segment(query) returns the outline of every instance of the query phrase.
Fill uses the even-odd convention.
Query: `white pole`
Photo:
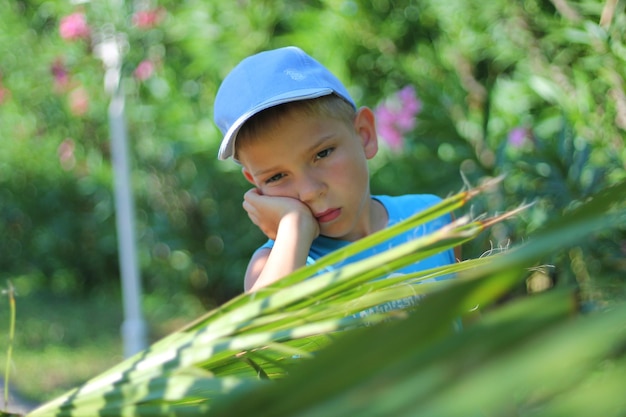
[[[121,328],[125,357],[129,357],[146,348],[146,328],[141,309],[141,284],[137,262],[134,217],[134,206],[131,187],[130,168],[128,160],[127,129],[124,116],[125,99],[121,83],[121,44],[123,42],[110,25],[103,31],[102,38],[95,48],[96,55],[102,59],[106,70],[105,75],[105,90],[111,95],[111,102],[108,110],[114,178],[117,235],[122,291],[124,318]]]
[[[129,164],[128,159],[127,132],[124,116],[124,97],[120,87],[112,97],[109,109],[109,114],[112,154],[115,176],[116,219],[118,239],[118,245],[124,312],[125,317],[121,330],[124,346],[124,356],[129,357],[146,348],[146,329],[141,310],[141,288],[139,270],[137,263],[135,234],[134,230],[134,207],[132,195]]]

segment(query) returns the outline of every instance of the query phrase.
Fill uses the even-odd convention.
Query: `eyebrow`
[[[278,169],[274,167],[272,167],[270,168],[264,169],[260,171],[256,172],[253,173],[253,176],[257,177],[264,176],[269,173]]]

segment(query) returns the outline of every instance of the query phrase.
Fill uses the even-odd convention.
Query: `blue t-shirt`
[[[419,195],[387,196],[383,195],[372,197],[381,203],[387,211],[388,217],[387,228],[441,201],[438,196],[423,194]],[[418,237],[429,234],[451,222],[451,216],[445,215],[399,236],[342,261],[333,266],[338,267],[364,259]],[[335,239],[319,235],[312,243],[306,265],[314,263],[318,259],[351,243],[350,241]],[[450,264],[455,262],[454,252],[450,250],[437,254],[394,272],[399,273],[416,272],[436,267]],[[268,240],[261,248],[273,248],[274,240]]]

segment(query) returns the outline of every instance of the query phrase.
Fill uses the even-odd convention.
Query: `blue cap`
[[[291,46],[259,53],[243,60],[229,73],[222,83],[217,93],[214,105],[214,120],[224,136],[217,157],[223,160],[233,156],[235,139],[240,128],[249,118],[263,110],[277,105],[300,100],[311,99],[331,94],[336,94],[348,102],[356,109],[356,105],[343,85],[330,71],[299,48]]]

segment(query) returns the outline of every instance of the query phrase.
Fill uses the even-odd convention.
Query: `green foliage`
[[[424,320],[445,309],[441,304],[437,310],[433,305],[437,301],[447,305],[462,301],[451,296],[450,292],[440,294],[441,298],[419,308],[411,318],[394,326],[380,327],[344,338],[310,362],[292,371],[288,381],[260,385],[255,391],[229,393],[208,415],[224,416],[232,415],[286,416],[290,415],[429,416],[542,415],[592,416],[601,409],[603,415],[620,415],[626,405],[618,393],[621,385],[620,376],[626,370],[623,354],[615,356],[615,350],[624,345],[624,332],[616,332],[626,311],[623,306],[613,311],[589,317],[571,318],[573,298],[571,293],[556,291],[517,302],[486,315],[480,323],[467,329],[462,333],[446,337],[433,336],[437,325]],[[587,399],[605,389],[606,401],[590,407],[580,400],[579,394]],[[333,377],[318,371],[333,369]],[[602,379],[602,388],[593,385]]]

